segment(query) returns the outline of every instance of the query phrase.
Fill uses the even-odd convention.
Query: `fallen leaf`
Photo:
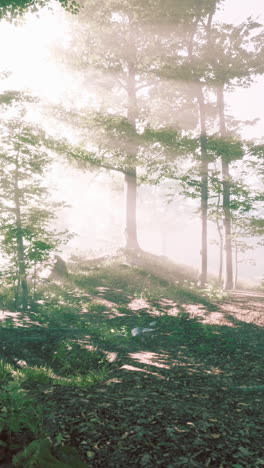
[[[142,458],[141,456],[140,464],[143,466],[147,464],[148,464],[151,459],[151,457],[148,453],[144,453],[146,454],[143,454]]]

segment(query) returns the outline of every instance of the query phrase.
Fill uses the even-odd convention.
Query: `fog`
[[[124,223],[123,176],[115,174],[111,176],[104,171],[97,171],[91,174],[87,171],[82,171],[58,164],[54,166],[50,181],[52,186],[57,188],[54,194],[54,198],[66,201],[69,205],[59,216],[58,228],[67,227],[70,231],[76,234],[63,250],[64,257],[69,259],[71,255],[93,257],[112,254],[124,245]],[[164,183],[161,187],[143,186],[138,187],[138,232],[139,242],[142,249],[159,255],[166,256],[177,263],[192,266],[198,273],[200,261],[200,216],[198,212],[198,201],[188,200],[176,194],[173,200],[169,204],[166,196],[172,183]],[[241,279],[254,283],[258,283],[262,277],[263,267],[263,248],[257,248],[245,255],[239,266],[239,275]],[[210,222],[208,228],[208,240],[209,272],[217,276],[219,260],[218,248],[214,245],[217,238],[215,223]]]
[[[29,119],[39,122],[49,134],[61,137],[67,136],[71,142],[77,142],[79,137],[83,138],[83,132],[77,133],[66,121],[58,122],[49,107],[63,105],[67,109],[108,109],[111,113],[119,112],[125,114],[124,97],[120,89],[116,95],[109,90],[112,80],[111,73],[101,72],[89,69],[85,75],[82,70],[69,68],[63,54],[69,46],[70,36],[74,31],[74,25],[77,20],[55,5],[55,15],[47,10],[40,12],[40,19],[28,14],[23,24],[16,26],[1,22],[0,27],[0,42],[7,45],[0,50],[1,70],[11,72],[10,77],[0,81],[0,90],[21,89],[30,91],[42,99],[39,108],[32,107],[29,113]],[[53,199],[67,202],[68,207],[62,209],[58,214],[57,227],[70,229],[75,235],[62,250],[62,256],[68,259],[73,254],[92,256],[111,254],[124,245],[124,235],[125,221],[124,217],[123,174],[94,167],[78,167],[65,162],[61,156],[54,160],[46,182],[52,191]],[[140,183],[138,187],[137,215],[138,227],[138,239],[141,248],[156,254],[166,256],[178,263],[193,266],[198,272],[200,264],[200,223],[199,200],[188,199],[179,194],[177,182],[173,180],[166,180],[157,185]],[[264,81],[262,77],[256,79],[249,88],[237,88],[227,96],[228,112],[240,120],[248,120],[259,119],[254,126],[243,124],[242,137],[262,141],[264,120],[262,100],[260,98],[263,89]],[[227,0],[222,12],[217,13],[220,21],[231,21],[235,24],[261,12],[263,8],[262,1],[258,0],[243,3],[239,0]],[[256,247],[254,251],[243,254],[239,266],[239,275],[241,279],[259,282],[264,268],[263,249]],[[209,221],[208,230],[208,271],[213,274],[217,274],[218,266],[218,248],[214,243],[217,238],[215,223]],[[178,123],[187,123],[192,128],[192,113],[186,115],[178,114]],[[139,97],[143,103],[149,100],[149,91],[143,91]],[[170,121],[169,108],[160,110],[159,119],[163,115]],[[151,108],[148,115],[155,119],[155,109]],[[95,91],[99,82],[100,90]],[[257,241],[252,239],[254,245]]]

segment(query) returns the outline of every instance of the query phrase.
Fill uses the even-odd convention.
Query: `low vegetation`
[[[1,401],[0,406],[0,462],[3,466],[29,468],[110,467],[216,467],[220,468],[262,467],[264,463],[262,448],[263,396],[263,316],[261,312],[261,293],[241,293],[229,297],[212,284],[202,290],[197,289],[190,273],[187,281],[174,264],[174,283],[169,272],[167,279],[160,265],[168,260],[158,258],[160,277],[154,274],[154,259],[142,254],[134,261],[121,255],[115,258],[103,258],[96,263],[76,260],[69,264],[69,277],[45,282],[37,289],[35,302],[27,312],[15,309],[5,290],[2,290],[0,370]],[[134,327],[152,329],[149,333],[132,336],[131,331]]]

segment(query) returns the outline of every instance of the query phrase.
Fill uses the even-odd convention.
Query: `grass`
[[[261,468],[264,464],[262,452],[263,333],[258,313],[260,305],[255,299],[226,297],[214,284],[201,291],[196,288],[193,282],[176,276],[174,284],[162,271],[162,278],[153,275],[153,257],[148,270],[145,257],[137,266],[110,261],[97,268],[93,267],[82,272],[75,267],[66,283],[51,283],[39,289],[36,303],[28,313],[9,313],[0,328],[1,347],[0,354],[0,385],[2,398],[0,405],[0,428],[2,443],[2,461],[19,460],[24,468],[43,465],[52,467],[66,456],[55,450],[75,446],[80,454],[74,456],[74,466],[109,467],[137,466],[150,467],[253,467]],[[136,339],[130,334],[133,327],[149,327],[154,320],[156,329],[149,337]],[[145,271],[141,268],[144,259]]]

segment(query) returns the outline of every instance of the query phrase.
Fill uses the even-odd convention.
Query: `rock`
[[[68,277],[68,271],[66,263],[59,255],[55,255],[54,260],[55,260],[54,263],[50,276],[53,278],[57,278],[59,279]]]
[[[16,360],[16,364],[21,367],[27,367],[28,365],[26,361],[22,360],[18,360],[17,362]]]
[[[149,326],[151,327],[155,327],[157,325],[157,321],[153,321],[151,322],[150,322]]]
[[[156,330],[152,328],[145,328],[135,327],[137,328],[133,328],[131,331],[132,336],[135,337],[148,336],[146,335],[150,334]]]

